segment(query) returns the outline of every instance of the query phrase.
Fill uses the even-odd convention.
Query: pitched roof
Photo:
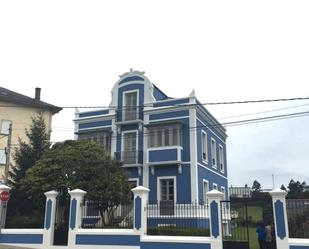
[[[36,108],[47,110],[51,111],[53,114],[57,113],[62,110],[62,108],[50,104],[34,98],[29,97],[10,90],[2,87],[0,87],[0,101],[18,104]]]

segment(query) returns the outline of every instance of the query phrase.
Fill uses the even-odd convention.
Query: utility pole
[[[275,183],[274,174],[272,174],[272,178],[273,190],[275,187]]]
[[[7,146],[5,150],[6,156],[5,172],[4,179],[4,184],[7,184],[8,180],[9,169],[10,163],[10,155],[11,145],[12,129],[12,122],[9,126],[9,130],[7,142]]]

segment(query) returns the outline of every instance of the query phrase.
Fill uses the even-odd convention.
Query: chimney
[[[41,88],[37,87],[35,89],[35,101],[38,102],[40,101],[40,98]]]

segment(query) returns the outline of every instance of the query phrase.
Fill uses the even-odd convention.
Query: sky
[[[104,1],[56,0],[50,1],[38,0],[6,1],[0,0],[0,86],[30,96],[34,96],[34,87],[42,87],[42,100],[58,106],[105,106],[110,103],[112,87],[123,73],[132,69],[144,71],[147,77],[170,97],[186,97],[194,89],[199,100],[204,103],[211,102],[300,97],[309,97],[309,1],[263,0],[256,1],[244,0],[227,1],[183,0],[123,0]],[[287,185],[290,179],[309,181],[309,116],[247,125],[227,127],[227,152],[229,183],[235,186],[251,185],[256,178],[266,188],[272,188],[272,175],[274,175],[275,186]],[[243,104],[206,107],[221,122],[238,120],[305,111],[309,111],[309,100],[261,104]],[[52,128],[52,141],[61,141],[74,138],[74,109],[66,109],[54,116]]]

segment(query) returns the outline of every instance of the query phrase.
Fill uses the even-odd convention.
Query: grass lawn
[[[253,222],[257,223],[258,222],[262,222],[263,220],[263,208],[258,206],[248,206],[247,211],[248,215],[248,219],[252,221]],[[251,220],[250,218],[251,216]]]
[[[257,237],[256,228],[254,227],[249,227],[249,239],[250,249],[259,249],[259,246]]]

